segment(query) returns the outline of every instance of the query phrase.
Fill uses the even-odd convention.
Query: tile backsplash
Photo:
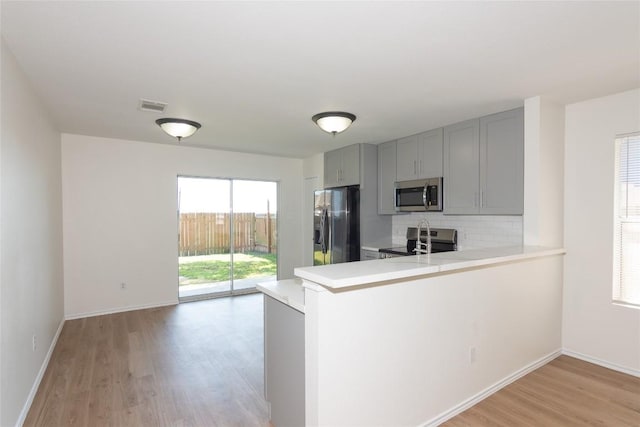
[[[458,232],[458,250],[465,249],[503,246],[518,245],[522,244],[523,227],[522,222],[522,216],[493,216],[445,215],[441,213],[412,213],[404,215],[394,215],[392,221],[393,243],[399,245],[404,245],[406,241],[406,227],[415,227],[423,219],[427,219],[431,227],[446,228],[455,228]]]

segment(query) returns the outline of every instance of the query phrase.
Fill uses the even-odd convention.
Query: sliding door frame
[[[234,217],[235,213],[233,200],[234,192],[234,181],[251,181],[263,183],[274,183],[276,186],[276,212],[280,212],[280,181],[274,180],[243,178],[214,177],[191,175],[184,175],[178,174],[176,180],[176,187],[178,182],[179,178],[188,178],[210,180],[218,180],[229,181],[229,187],[230,225],[229,229],[230,235],[229,240],[230,260],[229,273],[230,289],[226,291],[221,291],[198,295],[183,297],[178,296],[179,303],[233,296],[250,294],[259,292],[255,287],[251,288],[245,288],[238,290],[234,290],[234,266],[235,244],[235,230]],[[180,220],[180,204],[178,198],[177,203],[177,222],[176,226],[178,229],[178,248],[180,238],[179,234]],[[279,250],[276,253],[276,277],[280,278],[280,273]],[[280,214],[276,214],[276,230],[280,230]],[[280,233],[276,232],[276,247],[280,249]]]

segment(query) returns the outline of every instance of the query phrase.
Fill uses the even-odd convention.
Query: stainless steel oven
[[[430,233],[432,245],[432,253],[455,251],[457,250],[457,230],[453,229],[435,228],[431,228]],[[416,254],[415,250],[418,238],[418,229],[415,227],[408,227],[406,233],[407,241],[406,246],[379,249],[379,258],[389,258],[401,256],[407,256]],[[426,241],[427,229],[422,229],[419,237],[422,242]]]
[[[440,177],[426,179],[407,181],[396,182],[395,187],[395,207],[396,211],[420,212],[423,211],[443,211],[442,184],[443,179]]]

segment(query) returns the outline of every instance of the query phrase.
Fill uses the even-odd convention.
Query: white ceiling
[[[563,104],[640,87],[640,2],[262,2],[109,1],[42,2],[1,1],[1,33],[62,132],[174,144],[153,122],[162,115],[137,110],[139,97],[169,103],[166,115],[200,121],[203,129],[181,144],[300,158],[357,142],[378,143],[478,116],[521,106],[525,98],[543,94]],[[318,129],[310,120],[313,114],[328,110],[344,110],[358,115],[352,128],[334,138]]]

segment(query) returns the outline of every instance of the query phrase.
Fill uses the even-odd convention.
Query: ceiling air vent
[[[163,102],[147,100],[145,99],[140,99],[139,106],[139,110],[160,113],[164,113],[168,104]]]

